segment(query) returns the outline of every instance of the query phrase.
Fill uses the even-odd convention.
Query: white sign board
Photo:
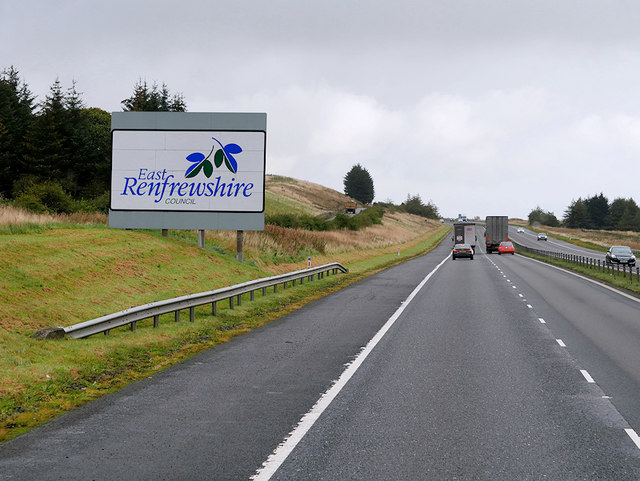
[[[112,130],[112,166],[111,211],[170,211],[193,212],[264,212],[265,147],[266,133],[259,131],[191,131],[169,130]]]

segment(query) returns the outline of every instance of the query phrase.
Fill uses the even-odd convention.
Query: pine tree
[[[606,225],[607,217],[609,213],[609,206],[608,199],[601,193],[584,201],[588,211],[590,220],[590,226],[585,226],[594,229],[603,229]]]
[[[40,105],[40,109],[32,125],[29,137],[30,141],[28,155],[28,164],[23,171],[23,175],[35,178],[39,181],[64,179],[69,161],[67,157],[68,151],[67,124],[68,118],[67,114],[65,94],[59,79],[56,79],[44,101]]]
[[[367,170],[363,168],[360,164],[356,164],[344,177],[344,193],[348,196],[364,204],[368,204],[372,202],[374,198],[374,185],[371,176]]]
[[[572,228],[588,228],[591,222],[589,216],[589,212],[585,203],[580,197],[577,201],[573,201],[571,205],[565,210],[563,221],[566,226]]]
[[[34,97],[24,82],[20,79],[18,71],[13,67],[11,67],[0,74],[0,196],[10,197],[14,180],[19,177],[26,164],[25,152],[27,141],[27,136],[33,119]]]
[[[133,95],[121,102],[124,111],[157,111],[180,112],[185,112],[187,108],[182,94],[175,94],[172,96],[167,86],[163,83],[160,89],[155,82],[150,89],[146,81],[139,80],[134,87]]]
[[[627,199],[624,211],[616,227],[620,230],[627,231],[640,231],[640,225],[638,225],[638,221],[639,217],[638,214],[640,210],[637,205],[633,199]]]
[[[102,195],[110,190],[111,164],[111,114],[98,108],[85,108],[79,111],[79,119],[78,128],[75,134],[79,146],[78,157],[74,165],[74,171],[76,175],[77,195],[84,198],[93,198]]]
[[[609,214],[607,220],[607,229],[617,229],[619,224],[620,220],[625,212],[627,204],[627,200],[623,198],[616,198],[611,204],[609,210]]]

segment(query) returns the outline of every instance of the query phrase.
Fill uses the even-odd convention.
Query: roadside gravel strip
[[[447,255],[421,282],[383,326],[362,350],[354,361],[350,363],[336,382],[323,394],[310,411],[303,416],[297,426],[267,460],[262,467],[251,479],[258,481],[269,481],[278,469],[326,409],[349,381],[376,346],[431,277],[451,257]]]

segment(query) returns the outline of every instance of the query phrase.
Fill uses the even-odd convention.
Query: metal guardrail
[[[159,316],[163,314],[174,313],[176,322],[180,321],[180,310],[189,309],[190,321],[194,322],[195,317],[194,308],[212,303],[212,314],[215,315],[218,301],[229,299],[229,308],[234,309],[234,298],[237,302],[237,306],[241,304],[241,295],[250,293],[250,299],[254,300],[254,291],[261,290],[264,297],[267,287],[273,287],[275,292],[281,283],[286,290],[289,281],[294,286],[298,279],[301,284],[307,279],[313,282],[315,275],[319,279],[323,277],[326,272],[336,274],[338,270],[346,274],[349,270],[337,262],[306,269],[276,276],[251,281],[211,291],[188,295],[167,300],[159,301],[135,307],[63,328],[65,336],[71,338],[84,338],[101,332],[108,334],[109,330],[129,324],[132,330],[136,329],[136,322],[153,317],[154,327],[159,327]]]
[[[635,276],[635,282],[640,283],[640,268],[635,266],[635,275],[633,267],[622,264],[609,264],[601,259],[592,258],[587,256],[542,250],[525,246],[511,240],[518,250],[532,253],[547,257],[561,260],[609,274],[628,277],[633,284]]]

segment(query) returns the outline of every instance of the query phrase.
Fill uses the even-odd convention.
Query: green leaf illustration
[[[204,173],[207,178],[210,178],[213,172],[213,166],[209,160],[205,160],[204,162],[203,160],[203,169]]]
[[[214,156],[214,163],[217,168],[218,168],[222,165],[225,160],[225,156],[224,151],[221,149],[217,151],[216,152]]]

